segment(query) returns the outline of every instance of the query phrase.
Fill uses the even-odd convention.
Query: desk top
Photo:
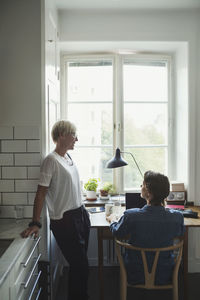
[[[98,228],[109,227],[110,224],[109,223],[106,219],[105,212],[101,212],[103,213],[96,213],[90,214],[91,227],[94,228]],[[200,207],[192,206],[194,207],[187,207],[187,209],[191,209],[194,211],[198,212],[198,219],[188,218],[184,218],[184,223],[186,227],[200,227]],[[123,213],[125,209],[126,208],[122,207],[122,215]]]

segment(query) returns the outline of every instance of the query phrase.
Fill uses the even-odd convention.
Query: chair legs
[[[126,280],[122,275],[120,270],[120,300],[126,300],[127,298],[127,284]]]
[[[178,281],[176,280],[174,280],[173,285],[173,300],[178,300]]]

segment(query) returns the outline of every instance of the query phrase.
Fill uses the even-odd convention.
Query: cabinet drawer
[[[18,260],[14,268],[15,278],[14,286],[10,289],[11,295],[11,300],[21,299],[26,300],[36,299],[36,296],[38,292],[38,281],[41,274],[41,272],[38,272],[38,262],[41,256],[41,254],[39,254],[38,247],[40,239],[41,238],[35,239],[37,240],[31,239],[29,240]]]
[[[18,279],[19,278],[26,268],[27,270],[29,269],[33,259],[33,257],[37,256],[38,252],[38,247],[41,237],[40,237],[37,239],[28,238],[27,243],[22,251],[21,255],[20,255],[15,264],[14,271],[16,282]]]
[[[21,285],[21,287],[17,295],[17,299],[20,300],[33,300],[37,298],[37,295],[39,291],[38,282],[41,275],[41,271],[34,272],[30,277],[30,281],[29,281],[27,286],[25,288],[25,285]],[[27,280],[28,282],[28,279]]]

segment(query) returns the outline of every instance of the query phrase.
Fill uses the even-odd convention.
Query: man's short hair
[[[164,203],[164,199],[169,195],[170,187],[170,185],[168,177],[162,174],[151,171],[147,171],[144,175],[144,182],[149,193],[152,195],[151,204],[155,205],[159,205],[163,203]]]
[[[57,142],[59,136],[61,135],[65,135],[71,133],[76,133],[76,128],[74,124],[72,122],[64,120],[60,120],[55,123],[52,128],[51,135],[54,142]]]

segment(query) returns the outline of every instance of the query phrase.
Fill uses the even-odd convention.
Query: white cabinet
[[[0,298],[1,300],[8,299],[9,299],[9,294],[10,280],[10,276],[8,275],[1,286],[0,287]]]
[[[38,286],[38,282],[42,272],[38,270],[38,263],[41,256],[39,252],[39,248],[38,246],[40,241],[40,237],[36,239],[29,238],[21,253],[17,259],[10,273],[10,278],[9,282],[10,290],[10,297],[3,299],[16,300],[34,300],[39,299],[39,296],[42,290]]]

